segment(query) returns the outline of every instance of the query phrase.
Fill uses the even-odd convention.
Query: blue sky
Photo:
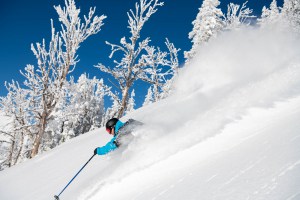
[[[20,75],[19,70],[23,70],[26,64],[31,64],[36,65],[36,60],[30,49],[31,43],[41,42],[44,37],[47,45],[49,41],[51,30],[50,23],[50,19],[54,19],[54,24],[58,25],[57,14],[53,7],[55,5],[64,5],[64,0],[30,0],[26,1],[22,0],[1,1],[0,12],[0,65],[1,69],[0,78],[0,96],[6,95],[6,90],[4,86],[4,81],[18,80],[21,84],[25,79]],[[76,77],[85,72],[92,76],[106,80],[107,76],[94,67],[97,63],[102,63],[108,66],[113,66],[112,60],[109,60],[110,46],[106,45],[105,41],[117,44],[123,36],[128,36],[129,30],[127,27],[127,13],[129,9],[133,9],[135,3],[139,0],[77,0],[76,5],[81,8],[81,13],[87,14],[90,7],[96,7],[96,15],[106,15],[107,17],[104,21],[104,25],[99,33],[90,37],[82,44],[78,53],[80,61],[77,65],[76,69],[71,75]],[[163,44],[166,37],[180,49],[179,56],[180,63],[184,63],[183,52],[191,48],[191,43],[188,38],[188,34],[192,29],[192,22],[195,18],[202,3],[202,0],[165,0],[165,5],[158,10],[145,25],[141,34],[141,38],[151,37],[151,45],[166,47]],[[272,0],[249,0],[247,6],[254,10],[254,15],[260,15],[263,5],[269,6]],[[139,82],[135,86],[140,89],[136,90],[137,103],[138,108],[142,103],[146,92],[146,85]],[[241,4],[245,1],[239,0],[221,0],[221,10],[226,11],[226,6],[229,2]],[[282,0],[277,3],[282,6]]]

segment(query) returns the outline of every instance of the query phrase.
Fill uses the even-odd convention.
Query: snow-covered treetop
[[[165,4],[162,2],[157,1],[159,0],[149,0],[151,1],[145,0],[140,0],[140,3],[136,3],[135,6],[135,13],[131,8],[130,10],[127,14],[129,19],[128,21],[130,32],[132,35],[130,39],[134,44],[134,41],[138,40],[140,36],[140,32],[145,23],[150,17],[153,14],[157,11],[157,7],[159,6],[163,6]]]
[[[242,6],[240,6],[240,5],[231,3],[228,5],[227,14],[228,15],[224,16],[225,28],[228,29],[234,29],[238,28],[242,25],[249,25],[250,23],[250,19],[256,17],[253,15],[251,15],[253,11],[253,10],[247,7],[246,5],[248,2],[247,0],[246,2],[242,4]]]

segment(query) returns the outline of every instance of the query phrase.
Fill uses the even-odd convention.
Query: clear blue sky
[[[47,45],[51,34],[50,19],[54,19],[54,24],[58,25],[57,14],[53,7],[55,5],[64,5],[64,0],[2,0],[0,8],[0,66],[1,70],[0,77],[0,96],[6,95],[6,90],[4,86],[4,81],[18,80],[21,84],[25,79],[20,75],[19,70],[23,70],[26,64],[32,64],[36,66],[36,60],[30,49],[31,43],[41,42],[44,37]],[[81,13],[88,14],[89,7],[96,7],[96,15],[106,15],[107,17],[104,21],[104,25],[99,33],[88,38],[82,45],[78,53],[80,61],[77,65],[76,69],[71,75],[77,77],[84,72],[88,73],[90,77],[107,78],[106,76],[93,66],[100,62],[109,66],[113,66],[112,60],[107,59],[110,53],[110,46],[106,45],[105,41],[117,44],[123,36],[128,36],[129,30],[127,27],[127,11],[134,8],[134,3],[140,0],[77,0],[76,5],[81,8]],[[145,25],[140,38],[150,37],[152,41],[150,45],[163,46],[166,37],[180,49],[179,56],[180,63],[184,63],[183,52],[191,48],[191,43],[188,38],[188,34],[192,29],[192,22],[195,18],[202,3],[202,0],[165,0],[165,5],[158,10]],[[272,0],[250,0],[247,5],[254,10],[254,15],[260,15],[263,5],[269,6]],[[141,105],[146,91],[141,88],[147,87],[141,83],[137,83],[140,90],[136,90],[136,96],[139,100],[136,102],[137,106]],[[245,1],[239,0],[221,0],[221,8],[223,12],[227,9],[226,6],[229,2],[241,4]],[[282,6],[282,0],[278,0],[279,6]]]

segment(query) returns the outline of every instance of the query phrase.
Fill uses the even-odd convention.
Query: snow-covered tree
[[[62,88],[65,83],[68,74],[73,71],[78,61],[77,51],[79,48],[81,43],[90,36],[99,32],[105,18],[105,16],[94,16],[95,12],[95,8],[90,9],[88,16],[84,16],[84,21],[79,17],[80,9],[76,8],[75,1],[73,0],[65,0],[65,7],[55,6],[55,10],[57,11],[62,31],[56,32],[51,19],[51,39],[48,48],[44,39],[42,43],[32,44],[31,48],[37,60],[37,67],[29,65],[25,68],[25,72],[21,72],[26,79],[24,83],[30,92],[30,95],[33,101],[31,106],[34,110],[33,112],[35,116],[35,124],[37,128],[37,131],[34,138],[34,142],[31,154],[32,158],[38,153],[40,145],[43,139],[48,120],[61,97]]]
[[[224,24],[224,29],[229,30],[237,29],[241,27],[242,25],[246,26],[250,25],[250,19],[256,17],[253,15],[251,15],[253,11],[252,9],[248,8],[247,9],[246,3],[247,5],[247,0],[246,2],[241,5],[243,6],[241,6],[237,4],[230,3],[227,7],[227,13],[225,17],[224,15],[224,20],[225,26]]]
[[[174,81],[177,76],[177,73],[175,73],[172,77],[171,79],[167,80],[159,87],[159,92],[156,88],[155,90],[155,85],[151,85],[148,89],[148,91],[144,101],[143,106],[145,106],[158,101],[166,98],[172,94],[173,89],[173,85]],[[158,92],[158,95],[154,95],[155,92]]]
[[[87,132],[97,127],[100,127],[102,123],[102,118],[104,115],[104,96],[107,89],[104,85],[102,80],[100,80],[95,77],[90,80],[86,74],[82,74],[79,78],[77,82],[74,82],[74,78],[72,76],[70,81],[66,83],[63,88],[64,94],[53,113],[46,129],[49,135],[48,137],[53,139],[48,141],[48,145],[45,147],[51,148],[69,139],[79,135]]]
[[[277,6],[277,1],[275,0],[273,0],[270,5],[270,8],[268,8],[265,6],[263,7],[262,12],[261,18],[258,19],[258,22],[263,28],[265,25],[277,23],[280,19],[281,14],[280,7]]]
[[[1,168],[6,167],[10,167],[25,159],[29,157],[28,145],[30,138],[32,138],[30,121],[31,121],[29,102],[30,100],[28,97],[28,91],[23,89],[19,86],[18,82],[12,81],[12,83],[5,83],[8,92],[7,96],[0,98],[0,109],[7,117],[11,119],[8,125],[10,128],[6,130],[0,130],[0,135],[3,135],[6,140],[1,140],[0,143],[1,147],[3,145],[2,153],[5,158]]]
[[[300,0],[285,0],[283,5],[282,12],[283,16],[285,20],[285,23],[288,23],[296,32],[300,33]]]
[[[172,78],[166,81],[166,82],[161,89],[162,90],[160,95],[160,99],[164,99],[172,94],[174,87],[173,89],[173,84],[176,77],[177,77],[178,73],[176,73]]]
[[[104,96],[106,92],[107,88],[103,83],[102,79],[100,80],[95,77],[92,79],[90,79],[84,74],[79,77],[78,81],[75,85],[75,94],[73,94],[72,103],[71,102],[73,109],[73,113],[78,115],[81,122],[78,128],[82,130],[75,131],[75,135],[81,134],[93,129],[101,126],[101,118],[104,114]]]
[[[154,13],[156,13],[158,7],[163,5],[163,3],[156,0],[140,0],[140,2],[135,4],[135,11],[131,10],[127,13],[129,18],[128,22],[131,36],[130,35],[129,40],[124,37],[120,39],[120,45],[114,44],[107,42],[106,43],[111,46],[112,51],[109,57],[112,58],[116,51],[121,51],[121,59],[118,61],[114,60],[115,66],[112,68],[107,67],[99,63],[96,67],[102,71],[111,74],[115,79],[118,83],[117,88],[121,91],[121,95],[119,107],[120,108],[116,117],[120,117],[123,115],[127,108],[129,96],[129,92],[134,82],[142,77],[145,77],[145,70],[149,63],[144,58],[148,55],[146,50],[150,41],[150,38],[147,38],[139,42],[140,36],[141,31],[144,25]],[[116,103],[119,101],[115,100],[113,101]]]
[[[207,42],[210,38],[216,36],[219,31],[223,29],[224,25],[222,18],[223,14],[221,10],[221,9],[217,7],[221,4],[219,0],[204,0],[200,8],[195,20],[192,22],[193,26],[193,30],[189,33],[189,37],[192,41],[192,47],[190,51],[183,52],[187,62],[192,58],[193,58],[196,53],[196,49],[203,43]]]
[[[153,88],[152,87],[154,86],[151,85],[148,89],[148,91],[144,101],[143,106],[145,106],[149,105],[154,102]]]
[[[104,117],[102,121],[103,122],[102,125],[106,125],[104,124],[110,119],[114,117],[117,117],[119,110],[120,112],[121,106],[121,101],[120,101],[118,92],[112,93],[114,92],[111,91],[107,92],[108,97],[109,96],[112,101],[112,105],[107,109]]]
[[[167,47],[169,52],[162,52],[159,48],[155,49],[154,47],[149,47],[145,50],[149,53],[148,54],[145,58],[149,64],[148,68],[146,70],[147,73],[143,75],[146,75],[141,79],[143,80],[153,85],[151,86],[153,87],[148,88],[152,90],[153,100],[153,102],[156,102],[162,99],[162,92],[167,93],[167,91],[163,91],[162,89],[166,83],[170,83],[168,80],[174,77],[178,72],[179,65],[178,58],[178,51],[180,51],[180,49],[176,49],[173,43],[170,43],[168,39],[167,38],[165,43]],[[148,93],[149,95],[149,90]]]

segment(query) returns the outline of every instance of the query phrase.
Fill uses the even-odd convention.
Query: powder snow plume
[[[193,61],[182,69],[175,84],[175,94],[169,98],[157,104],[141,109],[133,116],[143,121],[147,124],[145,128],[136,132],[137,138],[122,155],[127,158],[120,163],[114,163],[117,167],[107,180],[111,183],[119,180],[138,170],[144,170],[155,164],[162,162],[171,156],[197,145],[202,142],[222,134],[223,130],[245,117],[254,109],[262,108],[267,109],[274,107],[276,103],[281,102],[300,95],[300,63],[299,56],[300,50],[299,46],[300,42],[296,36],[279,28],[270,30],[266,29],[246,28],[237,31],[224,33],[199,49],[197,55]],[[101,198],[101,193],[108,194],[105,190],[111,186],[100,189],[99,195],[94,195],[92,199]]]

